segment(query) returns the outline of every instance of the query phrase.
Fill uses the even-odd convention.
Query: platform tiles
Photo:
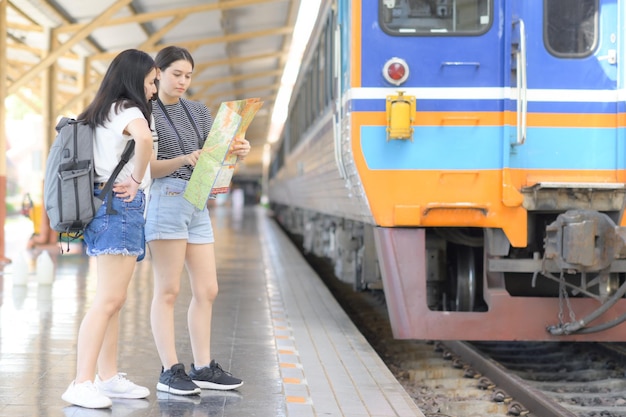
[[[212,355],[225,369],[244,380],[244,385],[236,391],[203,391],[200,396],[184,397],[158,393],[155,389],[161,367],[150,329],[150,307],[152,291],[152,270],[150,256],[138,264],[120,320],[119,367],[132,381],[150,388],[151,395],[145,400],[114,400],[110,410],[90,410],[68,405],[60,397],[75,373],[77,330],[96,288],[95,260],[81,255],[60,255],[57,247],[48,248],[55,267],[53,283],[41,284],[37,281],[36,262],[41,251],[28,252],[24,248],[33,226],[24,218],[9,218],[5,227],[7,257],[25,256],[29,275],[19,277],[15,262],[5,267],[0,276],[0,416],[85,416],[139,417],[220,416],[303,417],[314,416],[355,417],[424,416],[361,334],[356,329],[317,276],[262,207],[247,207],[239,210],[225,205],[211,208],[216,240],[219,294],[214,306],[212,332]],[[187,330],[186,307],[191,295],[188,277],[184,275],[175,314],[178,358],[188,368],[193,360]]]

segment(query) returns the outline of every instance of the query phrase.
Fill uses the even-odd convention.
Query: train
[[[291,97],[285,125],[272,148],[264,179],[269,207],[279,224],[299,239],[305,252],[331,260],[336,277],[358,291],[383,291],[395,339],[515,341],[626,341],[626,222],[624,212],[626,185],[626,50],[626,1],[614,0],[323,0]]]

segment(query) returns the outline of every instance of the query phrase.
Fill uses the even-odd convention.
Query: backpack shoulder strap
[[[116,211],[112,207],[112,201],[113,193],[112,189],[116,178],[124,166],[132,157],[134,153],[135,143],[134,139],[132,139],[127,141],[124,151],[122,153],[121,158],[117,165],[110,176],[108,180],[105,184],[101,192],[97,197],[103,202],[107,195],[110,195],[107,205],[107,214],[116,214]]]

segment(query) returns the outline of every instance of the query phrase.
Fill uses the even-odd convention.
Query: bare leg
[[[174,309],[175,303],[180,290],[180,280],[184,265],[185,252],[187,244],[186,240],[156,240],[148,243],[150,249],[155,277],[154,284],[154,291],[151,308],[151,327],[160,359],[164,368],[169,369],[173,365],[178,363],[175,342]]]
[[[97,260],[97,269],[98,281],[94,299],[81,324],[79,331],[77,347],[77,371],[75,381],[78,383],[94,379],[96,363],[104,342],[105,336],[112,319],[118,319],[120,310],[126,299],[128,285],[132,276],[136,262],[135,257],[116,255],[100,255]],[[111,351],[106,355],[110,366],[116,368],[117,357],[110,357]],[[109,340],[106,345],[112,344],[113,340]],[[117,345],[117,333],[114,341]],[[117,330],[117,325],[112,329]]]
[[[118,371],[117,364],[118,341],[119,337],[119,319],[120,315],[118,311],[109,321],[103,342],[102,348],[98,357],[97,367],[97,371],[102,380],[106,380],[116,375]]]
[[[195,364],[202,366],[210,365],[211,357],[210,343],[211,339],[211,325],[213,304],[218,294],[218,287],[214,249],[214,244],[188,244],[187,249],[186,264],[190,278],[192,293],[192,298],[188,312],[188,321],[192,350]]]

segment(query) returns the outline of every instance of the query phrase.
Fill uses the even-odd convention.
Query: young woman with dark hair
[[[151,254],[155,279],[151,313],[152,330],[162,365],[157,390],[180,395],[198,394],[201,388],[206,389],[228,390],[240,387],[244,383],[222,369],[220,365],[212,359],[210,351],[212,308],[218,292],[218,287],[214,249],[214,236],[207,207],[198,210],[182,196],[212,125],[211,114],[205,105],[182,97],[190,85],[194,64],[191,54],[184,48],[170,46],[161,50],[154,59],[160,71],[158,98],[152,105],[158,139],[157,157],[151,161],[152,183],[146,215],[146,240]],[[183,268],[187,269],[191,285],[192,295],[187,313],[193,360],[188,375],[185,371],[185,365],[178,360],[175,344],[174,308],[179,292]],[[230,151],[242,158],[249,153],[250,143],[245,139],[234,144]]]
[[[149,183],[149,163],[152,153],[152,133],[150,129],[151,111],[150,100],[156,93],[156,83],[157,71],[154,60],[147,53],[132,49],[121,52],[115,57],[108,69],[93,101],[78,118],[95,128],[94,157],[96,176],[96,194],[102,191],[98,188],[108,180],[129,140],[135,140],[134,155],[119,174],[113,189],[114,193],[112,207],[117,214],[107,214],[108,197],[84,232],[88,256],[96,256],[97,274],[97,285],[95,295],[79,329],[77,345],[77,366],[75,378],[61,397],[66,401],[77,406],[89,408],[107,408],[112,406],[111,398],[146,398],[150,391],[129,381],[117,368],[117,351],[120,311],[126,299],[127,291],[138,257],[144,255],[144,214],[145,202],[144,189]]]

